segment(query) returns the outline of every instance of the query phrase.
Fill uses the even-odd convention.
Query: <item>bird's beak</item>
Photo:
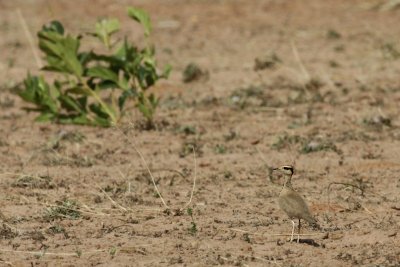
[[[279,170],[279,168],[274,168],[271,170],[276,171],[274,170]]]

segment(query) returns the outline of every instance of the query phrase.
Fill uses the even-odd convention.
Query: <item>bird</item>
[[[312,215],[309,209],[307,204],[301,195],[293,189],[291,179],[294,173],[294,167],[290,165],[285,165],[277,168],[273,168],[274,171],[279,171],[283,173],[285,177],[285,181],[283,185],[282,189],[279,195],[278,202],[280,207],[289,217],[292,223],[292,231],[291,235],[290,242],[292,242],[294,237],[295,221],[293,220],[298,219],[299,221],[298,228],[298,232],[297,243],[299,243],[300,237],[301,219],[305,220],[310,224],[319,228],[320,228],[316,220]]]

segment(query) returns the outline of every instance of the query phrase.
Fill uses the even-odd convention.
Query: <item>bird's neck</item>
[[[285,180],[284,187],[287,187],[293,189],[291,181],[292,175],[285,175]]]

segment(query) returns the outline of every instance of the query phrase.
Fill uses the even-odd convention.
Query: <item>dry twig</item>
[[[235,228],[221,228],[219,229],[244,233],[257,236],[264,236],[262,237],[271,236],[271,237],[278,236],[276,237],[283,236],[291,236],[291,234],[275,234],[257,233],[248,231]],[[298,236],[318,236],[324,233],[311,233],[309,234],[301,234]]]
[[[145,167],[149,174],[154,187],[158,196],[162,202],[162,203],[166,209],[167,209],[171,208],[167,205],[162,196],[155,181],[155,179],[152,174],[149,168],[147,163],[142,154],[137,148],[135,144],[129,140],[128,136],[123,132],[120,128],[116,127],[126,138],[127,141],[129,142],[140,157]]]
[[[35,47],[33,38],[29,30],[26,22],[24,18],[20,9],[17,9],[17,14],[20,21],[22,27],[27,38],[33,54],[35,60],[38,68],[41,69],[43,65]]]
[[[111,201],[111,203],[117,207],[124,212],[127,212],[128,210],[128,209],[119,204],[110,197],[99,185],[97,185],[98,189]]]
[[[330,189],[332,185],[342,185],[346,186],[350,187],[349,186],[360,190],[361,191],[361,195],[364,195],[364,189],[356,185],[350,183],[336,182],[332,182],[328,185],[327,192],[328,202],[328,206],[331,210],[330,201]]]
[[[193,184],[191,193],[190,198],[188,202],[186,204],[182,209],[182,210],[184,209],[191,204],[195,188],[196,182],[197,170],[196,155],[194,146],[192,146],[193,151],[194,163],[194,173]]]

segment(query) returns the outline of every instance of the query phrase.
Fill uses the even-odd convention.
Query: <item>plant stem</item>
[[[104,101],[100,98],[98,94],[91,89],[86,83],[87,82],[82,82],[83,86],[83,89],[97,101],[110,118],[113,125],[116,125],[117,121],[118,121],[114,113]]]

